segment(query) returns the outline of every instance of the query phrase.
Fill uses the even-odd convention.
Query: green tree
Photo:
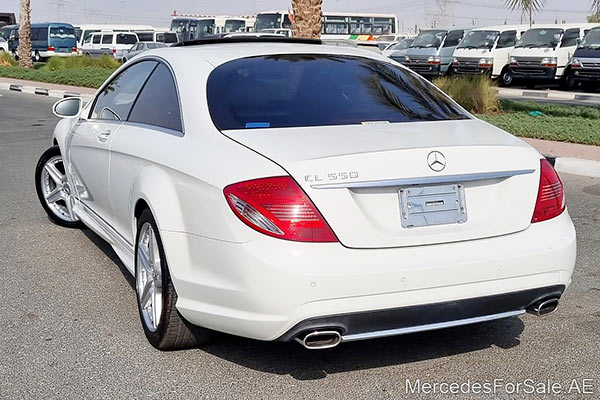
[[[292,24],[292,32],[294,37],[319,39],[321,35],[322,23],[322,0],[292,0],[292,7],[293,15],[291,16]]]
[[[528,15],[529,19],[529,24],[531,28],[533,21],[533,14],[541,10],[545,4],[547,0],[504,0],[505,5],[512,11],[517,9],[522,11],[521,12]],[[592,0],[595,1],[600,1],[598,0]]]
[[[23,68],[33,68],[33,64],[31,54],[32,54],[31,35],[31,15],[30,0],[20,0],[20,5],[19,28],[18,32],[19,38],[18,52],[19,56],[19,65]]]

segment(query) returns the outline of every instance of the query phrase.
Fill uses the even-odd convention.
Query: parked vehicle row
[[[393,52],[385,50],[384,54],[426,77],[431,78],[443,75],[487,75],[507,86],[517,81],[530,86],[540,83],[558,82],[563,89],[573,89],[578,82],[595,82],[600,80],[600,26],[596,24],[583,23],[579,24],[546,25],[531,28],[527,25],[509,25],[486,27],[471,29],[433,29],[423,30],[408,47],[400,41],[398,50]],[[584,64],[580,58],[586,59]]]

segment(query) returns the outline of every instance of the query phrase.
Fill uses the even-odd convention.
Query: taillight
[[[329,226],[312,202],[294,180],[287,176],[251,180],[230,185],[224,188],[224,193],[227,201],[233,211],[245,224],[258,231],[270,236],[287,240],[306,242],[337,242],[338,240]]]
[[[558,175],[550,163],[545,159],[541,159],[541,165],[540,182],[536,204],[532,219],[532,223],[544,221],[555,217],[559,215],[564,211],[566,203],[564,189],[563,185]]]
[[[74,47],[72,50],[72,52],[76,53],[78,51],[77,47]]]
[[[116,55],[117,51],[117,49],[115,48],[113,48],[112,52],[114,52],[112,53]]]
[[[53,51],[56,49],[52,46],[48,46],[47,50],[49,51]]]

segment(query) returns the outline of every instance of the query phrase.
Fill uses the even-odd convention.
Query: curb
[[[92,96],[71,91],[60,90],[52,89],[41,87],[18,85],[14,84],[2,83],[0,81],[0,89],[19,92],[29,94],[42,96],[63,99],[61,98],[75,97],[79,97],[85,101],[89,101]]]
[[[600,94],[583,94],[571,92],[564,92],[552,90],[540,90],[505,88],[496,88],[496,92],[500,97],[509,98],[519,97],[530,98],[541,98],[549,100],[574,101],[585,101],[591,104],[600,104]]]
[[[556,171],[560,173],[564,173],[584,176],[591,177],[600,178],[600,161],[589,160],[569,157],[547,157],[551,163],[555,166]],[[554,158],[554,163],[549,159]]]

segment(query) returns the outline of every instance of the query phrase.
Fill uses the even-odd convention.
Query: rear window
[[[208,76],[207,91],[210,113],[217,128],[223,130],[257,128],[272,128],[405,122],[468,119],[468,115],[431,84],[415,74],[385,62],[366,58],[340,55],[313,55],[293,54],[255,57],[234,60],[218,67]]]
[[[139,40],[139,41],[146,42],[148,42],[153,41],[154,37],[152,32],[144,33],[139,33],[139,32],[137,33]]]
[[[119,44],[132,45],[138,42],[137,36],[132,34],[118,34],[116,37],[116,44]]]
[[[50,38],[67,39],[76,39],[76,36],[74,28],[65,26],[59,26],[55,27],[50,27],[50,35],[49,33]]]

